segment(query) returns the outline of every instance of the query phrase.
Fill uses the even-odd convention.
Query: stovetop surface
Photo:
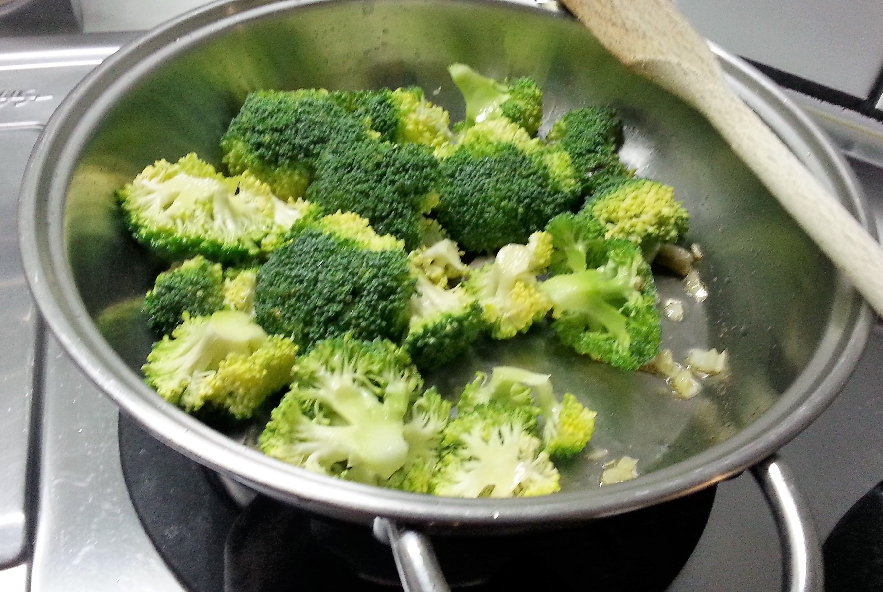
[[[19,396],[0,405],[0,446],[20,463],[10,462],[0,473],[0,554],[0,589],[14,591],[65,592],[119,590],[196,592],[175,575],[151,542],[126,489],[118,443],[119,415],[112,403],[96,391],[42,326],[29,298],[20,265],[10,254],[16,252],[15,206],[18,183],[30,150],[50,113],[76,82],[131,35],[107,34],[0,42],[0,127],[4,156],[0,161],[0,238],[5,255],[0,261],[0,296],[4,304],[1,330],[6,343],[22,344],[4,351],[0,363],[4,398],[11,392]],[[883,477],[883,451],[878,430],[883,421],[883,327],[878,323],[852,379],[839,397],[817,421],[781,451],[813,513],[819,533],[824,540],[847,510]],[[750,477],[744,474],[718,486],[706,528],[685,567],[667,590],[766,591],[780,588],[781,571],[778,535],[760,492]],[[883,219],[883,157],[883,135],[877,123],[863,121],[797,96],[844,150],[867,194],[879,224]],[[170,524],[162,536],[172,539],[186,536]],[[183,560],[198,564],[203,558],[196,552]],[[30,474],[23,467],[30,452]],[[28,437],[40,445],[27,448]]]

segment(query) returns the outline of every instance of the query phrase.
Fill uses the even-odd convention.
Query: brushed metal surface
[[[30,592],[107,592],[125,590],[144,592],[181,592],[182,588],[163,562],[142,528],[121,475],[117,435],[117,408],[105,397],[101,396],[53,340],[49,339],[43,354],[48,363],[43,379],[45,392],[44,411],[39,520],[31,566]]]
[[[0,380],[0,450],[4,451],[0,470],[0,567],[14,564],[22,559],[29,545],[29,517],[32,499],[28,492],[33,462],[32,411],[35,401],[35,377],[40,331],[37,312],[30,294],[18,254],[18,185],[30,153],[42,126],[61,101],[81,78],[120,44],[109,47],[101,43],[102,37],[98,35],[87,43],[61,45],[40,39],[12,41],[0,39],[0,146],[3,156],[0,163],[0,231],[0,249],[6,255],[0,259]]]
[[[17,40],[0,38],[0,129],[27,127],[42,127],[64,98],[76,84],[119,45],[102,43],[102,36],[94,36],[87,45],[81,40],[75,44],[74,38],[54,40],[39,37]]]
[[[13,564],[24,554],[28,541],[28,516],[30,508],[27,492],[29,481],[29,462],[31,454],[32,408],[34,400],[33,377],[38,322],[36,309],[31,298],[17,252],[17,227],[15,220],[17,209],[17,183],[1,183],[0,188],[0,248],[7,256],[0,258],[0,344],[6,344],[0,350],[0,448],[3,452],[3,461],[0,467],[0,567]],[[37,130],[12,130],[0,134],[4,155],[0,162],[0,179],[15,179],[23,169],[37,135]]]

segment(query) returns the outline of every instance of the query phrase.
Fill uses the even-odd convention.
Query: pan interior
[[[619,109],[627,125],[622,158],[640,174],[671,184],[691,213],[690,241],[700,245],[704,256],[698,268],[709,295],[701,302],[687,295],[680,279],[660,277],[659,297],[680,299],[687,309],[684,322],[664,321],[665,343],[681,361],[689,347],[726,349],[730,357],[730,377],[706,382],[701,394],[690,400],[677,400],[660,378],[645,373],[627,374],[572,354],[541,330],[510,341],[478,347],[456,367],[429,379],[450,393],[469,379],[475,370],[506,362],[551,374],[557,392],[572,392],[598,412],[597,432],[586,457],[563,468],[565,491],[596,490],[603,461],[628,455],[638,459],[641,474],[668,467],[720,444],[749,426],[783,396],[807,369],[819,363],[814,357],[831,331],[838,331],[856,307],[831,265],[701,117],[669,95],[623,69],[580,26],[568,18],[510,4],[470,2],[321,2],[236,20],[236,26],[218,26],[158,49],[108,86],[94,128],[82,146],[68,189],[63,215],[65,249],[75,285],[88,313],[132,372],[137,374],[153,339],[138,312],[141,298],[162,266],[125,238],[116,213],[113,191],[158,158],[175,159],[192,150],[216,164],[220,159],[218,140],[249,90],[306,88],[351,89],[420,85],[457,120],[464,114],[458,93],[445,72],[449,63],[464,62],[492,77],[532,75],[545,91],[545,129],[567,109],[590,104],[609,104]]]

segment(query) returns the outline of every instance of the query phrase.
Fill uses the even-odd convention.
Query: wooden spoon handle
[[[883,316],[883,248],[834,196],[815,178],[793,153],[747,105],[726,88],[716,90],[709,87],[700,104],[695,105],[778,200],[785,209],[843,273],[879,315]]]

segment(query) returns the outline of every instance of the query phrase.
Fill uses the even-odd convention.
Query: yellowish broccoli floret
[[[296,345],[289,339],[276,335],[268,335],[245,313],[237,311],[221,311],[205,317],[188,317],[168,336],[155,344],[142,369],[147,383],[165,399],[189,412],[194,412],[208,406],[227,411],[236,419],[249,418],[268,396],[280,390],[289,382],[297,351]]]
[[[414,87],[403,89],[397,89],[391,92],[392,103],[398,108],[399,118],[395,139],[399,142],[407,142],[430,146],[436,148],[451,141],[450,121],[448,112],[439,106],[435,105],[426,99],[422,90]]]
[[[443,431],[450,420],[452,405],[434,389],[429,389],[412,404],[405,418],[403,434],[408,446],[407,458],[402,468],[391,476],[387,485],[399,489],[416,493],[430,493],[432,481],[435,475],[440,452]]]
[[[544,273],[549,264],[552,251],[551,236],[541,231],[531,235],[526,245],[510,244],[501,248],[493,261],[473,271],[463,285],[478,298],[483,310],[483,318],[490,328],[491,336],[497,339],[507,339],[527,330],[536,322],[544,318],[551,308],[551,301],[539,288],[537,276]]]
[[[352,240],[358,243],[364,248],[372,251],[401,250],[405,247],[403,241],[390,234],[381,234],[375,231],[367,219],[353,212],[337,211],[337,212],[323,216],[314,222],[308,221],[304,227],[309,226],[340,238]]]
[[[427,246],[422,246],[410,253],[409,257],[412,269],[418,274],[440,287],[446,288],[450,283],[466,276],[469,272],[469,267],[461,260],[462,253],[455,242],[450,239],[441,239]]]
[[[560,490],[560,476],[539,439],[530,432],[530,417],[517,412],[504,411],[494,407],[483,406],[462,414],[450,422],[444,432],[442,456],[433,483],[432,492],[437,495],[468,498],[489,497],[496,498],[538,496],[553,493]]]
[[[519,413],[524,418],[534,418],[533,423],[526,421],[525,428],[533,431],[541,440],[547,452],[554,458],[570,458],[582,451],[588,443],[594,432],[596,413],[586,407],[571,393],[567,393],[560,399],[555,395],[550,375],[510,366],[499,366],[494,368],[490,378],[480,372],[474,381],[465,387],[457,407],[459,411],[469,412],[487,405]]]
[[[635,177],[621,180],[599,191],[596,197],[586,206],[592,214],[606,229],[605,238],[626,239],[640,246],[646,258],[651,261],[662,244],[676,242],[687,232],[689,224],[689,214],[680,202],[675,199],[673,187],[653,180]]]
[[[236,264],[263,256],[277,247],[295,221],[318,214],[315,206],[302,200],[287,202],[276,197],[267,185],[247,171],[233,177],[226,177],[191,152],[174,163],[160,160],[147,167],[131,182],[117,192],[127,226],[138,241],[161,256],[170,259],[180,259],[201,254],[212,260],[230,264]]]
[[[257,273],[256,267],[242,269],[238,268],[226,269],[223,284],[223,309],[240,311],[254,317],[254,297]]]
[[[536,134],[541,124],[543,109],[542,103],[543,93],[535,80],[529,77],[523,77],[499,81],[481,74],[464,64],[457,63],[449,66],[449,74],[463,96],[466,106],[466,125],[503,118],[516,124],[532,136]]]
[[[260,439],[261,450],[268,455],[315,472],[370,484],[383,484],[405,465],[409,458],[409,445],[405,428],[410,406],[421,394],[423,381],[403,350],[387,340],[362,341],[345,336],[320,342],[299,362],[289,390],[275,409]]]

